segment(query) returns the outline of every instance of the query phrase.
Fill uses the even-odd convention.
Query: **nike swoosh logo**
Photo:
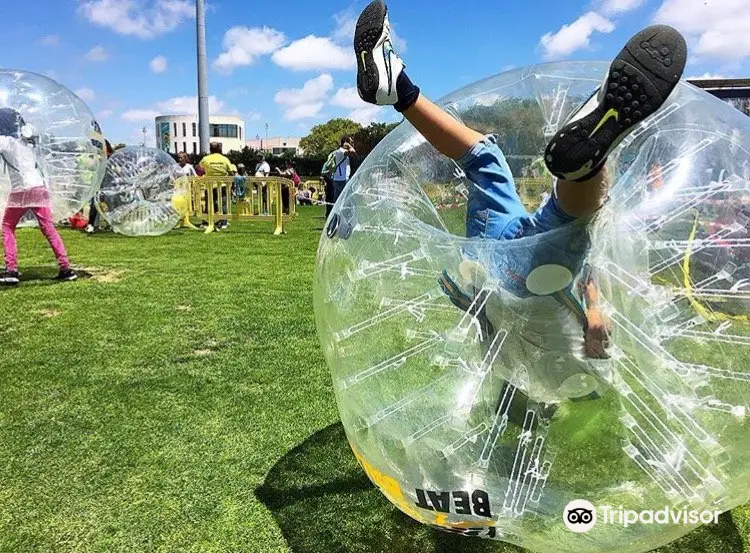
[[[383,51],[384,53],[384,59],[386,67],[387,74],[388,80],[388,95],[390,96],[392,92],[392,74],[391,57],[390,55],[393,50],[391,45],[388,42],[384,47]]]
[[[619,113],[616,109],[612,108],[607,112],[593,131],[588,138],[592,138],[603,126],[610,119],[614,117],[616,121],[619,121]]]

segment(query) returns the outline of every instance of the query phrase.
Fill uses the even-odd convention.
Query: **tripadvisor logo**
[[[567,504],[564,510],[563,517],[564,524],[571,532],[578,533],[585,533],[591,530],[595,525],[597,521],[597,514],[596,509],[593,504],[585,500],[575,500]]]
[[[665,525],[670,524],[680,525],[717,524],[720,511],[703,511],[691,510],[686,507],[675,509],[668,506],[658,510],[646,510],[638,511],[626,509],[622,506],[615,507],[607,505],[596,507],[587,500],[574,500],[567,504],[563,512],[563,522],[570,531],[576,533],[585,533],[590,531],[597,523],[627,527],[638,524],[650,525],[655,524]]]

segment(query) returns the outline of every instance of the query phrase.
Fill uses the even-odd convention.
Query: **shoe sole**
[[[361,14],[357,22],[354,40],[354,48],[357,59],[358,68],[357,79],[357,88],[364,102],[375,103],[377,91],[379,87],[379,73],[373,57],[373,51],[382,35],[387,11],[386,5],[380,0],[375,0],[369,4]]]
[[[609,155],[633,128],[662,107],[680,80],[686,64],[687,48],[685,40],[679,32],[668,26],[658,25],[644,29],[631,38],[612,63],[597,108],[590,114],[563,127],[550,141],[545,152],[545,161],[550,172],[558,178],[569,180],[583,180],[597,171],[604,163]]]

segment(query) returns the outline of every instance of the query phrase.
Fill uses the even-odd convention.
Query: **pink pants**
[[[41,231],[48,241],[55,255],[61,269],[69,268],[69,262],[64,244],[54,225],[52,212],[49,207],[6,207],[2,223],[2,237],[6,270],[11,271],[17,271],[17,245],[15,235],[15,230],[20,220],[28,210],[32,211],[37,218]]]

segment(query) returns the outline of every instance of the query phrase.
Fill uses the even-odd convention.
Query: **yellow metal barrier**
[[[209,223],[205,233],[215,232],[217,220],[229,220],[250,219],[274,221],[274,235],[284,234],[284,222],[296,216],[294,185],[292,181],[279,177],[270,176],[268,177],[247,177],[244,186],[244,190],[235,190],[234,177],[195,177],[191,178],[189,211],[182,226],[190,228],[197,228],[190,222],[191,217],[204,218]]]

